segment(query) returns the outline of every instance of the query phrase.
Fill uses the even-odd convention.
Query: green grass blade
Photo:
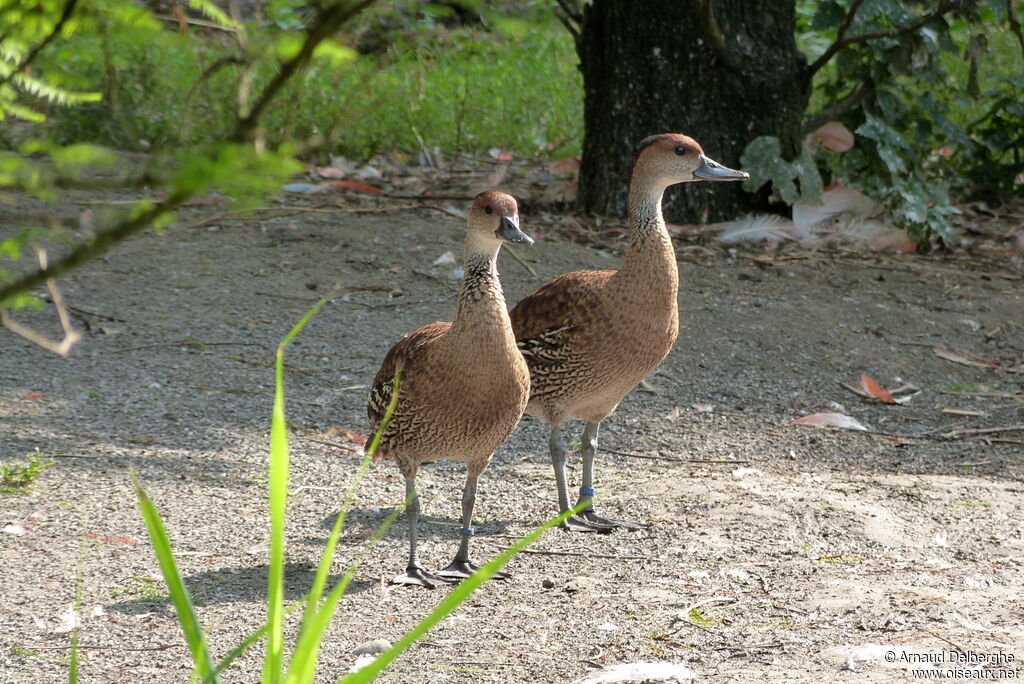
[[[218,663],[209,677],[202,680],[204,684],[213,684],[220,673],[232,664],[235,659],[243,654],[257,642],[267,634],[269,626],[267,622],[249,635],[238,645],[225,655],[223,659]],[[308,598],[308,596],[294,602],[284,610],[284,616],[288,617],[305,603]]]
[[[320,300],[296,323],[278,346],[275,367],[275,391],[271,423],[269,479],[269,501],[271,534],[270,543],[270,560],[268,570],[268,617],[267,646],[262,679],[263,684],[275,684],[280,681],[282,671],[283,649],[284,555],[285,521],[289,464],[289,452],[285,412],[283,372],[285,348],[320,309],[335,295],[333,291]]]
[[[343,594],[367,549],[384,534],[404,507],[399,507],[384,521],[364,547],[364,552],[350,566],[342,580],[333,588],[323,609],[319,607],[332,562],[334,553],[347,513],[350,509],[354,497],[377,450],[381,438],[393,414],[398,402],[400,379],[400,371],[396,371],[392,383],[391,399],[343,502],[321,559],[302,621],[302,627],[285,680],[287,684],[312,681],[315,672],[320,642],[338,601]]]
[[[406,633],[389,649],[367,666],[338,680],[338,684],[369,684],[396,658],[460,605],[484,582],[490,578],[517,554],[540,537],[549,529],[559,524],[567,518],[580,512],[590,504],[587,500],[568,511],[546,522],[520,539],[504,552],[484,565],[470,577],[462,581],[441,601],[437,607]]]
[[[397,405],[400,372],[396,371],[392,384],[392,393],[390,402],[359,467],[356,475],[346,494],[319,565],[310,594],[314,598],[307,605],[303,619],[303,625],[311,618],[318,608],[329,572],[335,548],[353,499],[377,450],[380,439],[390,420]]]
[[[359,566],[374,544],[380,540],[409,503],[408,499],[403,505],[395,508],[377,528],[371,537],[365,542],[363,551],[352,562],[341,579],[331,590],[323,606],[311,619],[308,623],[303,625],[303,631],[297,644],[285,684],[303,684],[313,681],[322,636],[334,614],[337,604],[347,589]]]
[[[159,563],[160,567],[193,659],[197,673],[200,677],[210,678],[216,683],[217,679],[211,677],[213,667],[203,631],[197,618],[191,598],[178,570],[169,539],[157,509],[144,490],[136,474],[132,471],[131,476],[135,488],[140,510],[146,525],[152,547]]]
[[[78,655],[78,648],[81,625],[81,607],[82,589],[84,574],[84,564],[87,548],[85,536],[81,540],[76,579],[75,608],[76,622],[71,634],[68,680],[69,684],[77,684],[79,664]]]

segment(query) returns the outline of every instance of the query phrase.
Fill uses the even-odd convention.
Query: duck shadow
[[[266,602],[268,566],[264,564],[256,566],[232,566],[201,571],[183,578],[194,604],[198,606],[214,604],[244,602]],[[316,567],[307,563],[286,563],[284,567],[284,599],[291,602],[300,599],[311,589],[316,573]],[[163,597],[158,599],[132,600],[106,605],[107,610],[125,614],[160,613],[169,615],[173,613],[169,597]],[[374,587],[378,582],[352,578],[344,594],[358,594]],[[329,592],[334,585],[342,579],[342,573],[330,573],[324,591]]]
[[[371,507],[367,508],[353,508],[346,514],[342,542],[349,544],[360,544],[370,539],[373,535],[394,511],[395,507]],[[438,541],[458,539],[461,522],[458,518],[421,514],[419,520],[418,534],[421,540],[430,539]],[[537,523],[531,520],[521,519],[489,519],[484,521],[476,521],[474,527],[478,537],[498,537],[509,535],[512,527],[534,527]],[[408,528],[404,512],[393,520],[383,536],[384,539],[406,539]],[[332,530],[339,514],[335,513],[323,518],[320,522],[320,528],[328,531]],[[300,542],[315,545],[324,545],[327,540],[327,535],[323,537],[307,537]]]

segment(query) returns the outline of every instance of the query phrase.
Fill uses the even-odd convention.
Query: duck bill
[[[534,243],[533,239],[522,231],[519,226],[518,216],[501,215],[499,228],[495,232],[496,236],[506,241],[514,243],[530,245]]]
[[[693,172],[693,176],[698,180],[721,181],[748,180],[750,175],[746,172],[731,169],[717,162],[702,154],[700,157],[700,162],[697,168]]]

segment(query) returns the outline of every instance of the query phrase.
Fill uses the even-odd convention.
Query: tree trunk
[[[697,140],[710,158],[737,169],[745,145],[758,136],[775,135],[781,140],[784,157],[794,157],[801,139],[801,118],[810,96],[805,77],[807,62],[795,43],[795,0],[748,0],[721,2],[710,0],[595,0],[585,6],[577,45],[584,86],[584,136],[578,205],[586,213],[625,216],[627,187],[635,145],[646,136],[666,132],[686,133]],[[665,214],[668,221],[689,223],[721,220],[767,206],[767,190],[758,195],[744,192],[738,183],[697,183],[665,195]]]

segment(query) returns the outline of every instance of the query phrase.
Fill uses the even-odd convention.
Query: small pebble
[[[542,579],[542,587],[546,589],[551,589],[555,587],[555,582],[549,578]]]
[[[357,646],[352,650],[352,654],[357,655],[373,655],[378,654],[390,648],[392,644],[388,641],[384,639],[375,639],[363,643]]]

